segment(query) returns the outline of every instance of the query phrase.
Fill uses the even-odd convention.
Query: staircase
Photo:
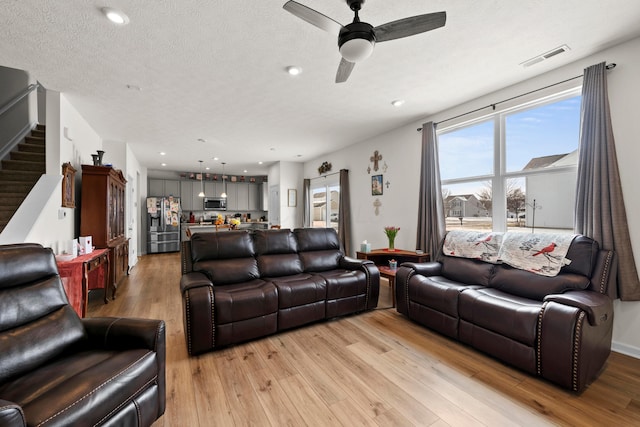
[[[9,221],[46,169],[45,156],[45,125],[37,125],[36,129],[32,130],[30,135],[11,152],[9,160],[2,160],[0,172],[0,234]]]

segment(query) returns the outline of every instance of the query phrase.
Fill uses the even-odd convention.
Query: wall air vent
[[[553,49],[540,55],[534,57],[530,59],[519,64],[524,67],[529,67],[533,65],[560,54],[571,49],[566,45],[561,46]]]

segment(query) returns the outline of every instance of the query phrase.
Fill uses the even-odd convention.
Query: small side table
[[[392,269],[386,266],[378,266],[379,271],[381,277],[388,279],[391,290],[392,296],[392,307],[396,307],[395,283],[396,273],[397,269]]]
[[[105,292],[104,297],[104,302],[108,303],[107,296],[109,264],[109,249],[96,249],[89,254],[79,256],[69,261],[57,261],[58,270],[66,293],[70,304],[80,317],[84,318],[86,314],[88,302],[88,290],[104,288]]]

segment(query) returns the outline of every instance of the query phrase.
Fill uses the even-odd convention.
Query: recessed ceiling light
[[[166,155],[166,152],[160,152],[158,153],[162,156]]]
[[[302,71],[303,70],[299,67],[295,66],[289,66],[285,68],[289,75],[295,76],[299,75]]]
[[[113,8],[107,7],[100,9],[104,15],[113,23],[119,25],[125,25],[130,22],[128,16],[121,11]]]
[[[210,167],[205,167],[205,170],[210,170]]]
[[[213,161],[214,160],[216,161],[220,159],[217,157],[213,157]]]
[[[264,163],[261,161],[259,161],[258,164],[261,165]]]
[[[402,106],[405,102],[404,100],[395,100],[390,103],[395,107],[399,107]]]
[[[166,163],[162,163],[162,164],[160,165],[164,167],[168,165]]]
[[[245,170],[243,170],[243,173],[247,173],[248,172],[245,168]]]

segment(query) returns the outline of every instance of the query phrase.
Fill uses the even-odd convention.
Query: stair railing
[[[37,89],[40,85],[39,83],[31,84],[24,90],[11,100],[4,105],[0,110],[0,116],[1,116],[8,111],[15,105],[32,92],[32,91]]]
[[[25,126],[17,131],[17,132],[12,138],[7,141],[0,141],[0,160],[4,159],[25,136],[31,131],[32,125],[31,123],[25,123]],[[2,116],[9,111],[32,92],[38,88],[42,87],[39,82],[30,85],[0,108],[0,123],[3,123]]]

